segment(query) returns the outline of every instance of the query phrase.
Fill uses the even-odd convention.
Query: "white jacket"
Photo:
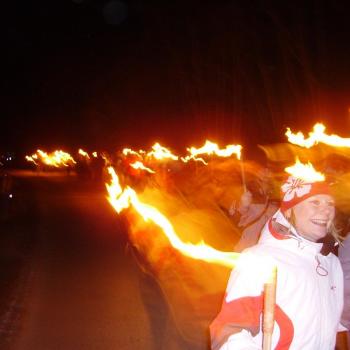
[[[212,349],[229,350],[250,350],[262,348],[262,330],[263,286],[266,279],[262,272],[263,261],[268,257],[272,258],[278,270],[274,330],[272,340],[272,349],[311,350],[334,350],[337,330],[344,330],[339,324],[343,305],[343,274],[338,258],[332,253],[325,256],[320,253],[323,244],[308,241],[299,236],[292,227],[287,234],[275,229],[277,222],[285,227],[290,226],[281,212],[277,211],[275,215],[267,222],[263,230],[258,244],[244,251],[240,264],[232,271],[227,288],[221,311],[210,327],[212,342]],[[247,264],[251,257],[259,263]]]

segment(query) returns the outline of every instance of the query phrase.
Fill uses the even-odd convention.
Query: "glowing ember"
[[[154,207],[140,201],[135,191],[130,186],[123,190],[120,185],[118,177],[113,167],[109,167],[108,171],[111,176],[111,183],[105,185],[109,194],[108,200],[118,213],[131,206],[142,216],[145,221],[151,221],[156,225],[160,227],[169,240],[172,246],[183,254],[192,258],[215,263],[230,267],[234,267],[240,255],[241,254],[232,252],[221,252],[207,245],[203,241],[197,244],[185,243],[180,240],[173,227],[166,217],[162,214]]]
[[[145,171],[153,174],[156,172],[151,169],[146,167],[142,162],[138,161],[135,162],[129,165],[133,168],[136,169],[138,169],[145,170]]]
[[[98,156],[97,152],[95,151],[96,152],[92,152],[92,156],[95,158],[99,157]]]
[[[316,171],[310,162],[306,164],[301,163],[297,157],[296,162],[293,166],[292,166],[285,168],[285,171],[293,176],[294,176],[308,182],[316,182],[323,181],[325,180],[325,176],[321,173]]]
[[[294,135],[288,127],[285,134],[288,138],[288,141],[292,143],[303,147],[310,148],[315,145],[319,143],[323,143],[331,146],[338,147],[350,147],[350,138],[343,138],[336,135],[328,135],[324,133],[326,128],[322,123],[318,123],[314,125],[312,132],[309,132],[309,138],[305,139],[305,138],[302,132],[295,133]]]
[[[166,148],[162,146],[158,143],[155,143],[152,147],[152,151],[146,154],[148,155],[146,156],[153,157],[158,160],[169,159],[174,160],[178,160],[178,156],[172,154],[171,151]]]
[[[237,158],[240,159],[242,146],[240,145],[227,145],[225,149],[220,149],[217,144],[212,142],[208,140],[206,140],[205,145],[200,148],[190,147],[192,148],[187,148],[187,150],[190,154],[191,155],[181,159],[186,162],[191,159],[205,161],[201,158],[197,158],[198,155],[215,155],[221,157],[229,157],[233,155],[234,154],[236,154]]]

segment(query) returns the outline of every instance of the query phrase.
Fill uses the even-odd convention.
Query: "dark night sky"
[[[77,147],[114,149],[125,145],[148,148],[156,139],[168,146],[182,148],[190,144],[201,145],[206,138],[222,143],[268,143],[282,141],[286,126],[308,132],[316,121],[324,121],[330,131],[344,135],[349,130],[350,84],[349,6],[345,2],[327,1],[217,1],[87,0],[35,0],[12,2],[2,8],[3,37],[2,112],[4,119],[0,144],[3,150],[20,149],[30,152],[40,146],[49,150],[58,147]]]

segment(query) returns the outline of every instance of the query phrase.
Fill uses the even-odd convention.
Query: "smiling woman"
[[[282,198],[281,207],[268,222],[263,229],[258,244],[243,251],[243,256],[249,254],[272,258],[278,270],[275,312],[275,325],[272,337],[272,349],[308,349],[333,350],[335,346],[337,331],[343,331],[344,327],[339,323],[343,305],[343,275],[339,260],[333,253],[324,250],[323,240],[329,235],[337,239],[336,230],[332,229],[335,212],[334,201],[329,187],[324,179],[309,181],[291,175],[282,186]],[[221,311],[210,327],[213,349],[227,350],[234,349],[261,349],[263,334],[262,324],[263,302],[263,283],[251,273],[247,267],[243,265],[232,271]]]

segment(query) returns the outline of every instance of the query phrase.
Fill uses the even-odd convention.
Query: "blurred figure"
[[[161,284],[164,283],[164,275],[169,276],[169,283],[175,286],[179,280],[177,275],[170,275],[169,267],[172,266],[172,271],[178,271],[180,263],[181,255],[170,247],[163,235],[155,235],[150,239],[148,228],[140,230],[140,226],[137,231],[129,233],[130,239],[127,244],[127,252],[133,257],[136,267],[141,299],[147,315],[150,327],[151,337],[153,344],[153,349],[157,350],[161,350],[165,349],[174,350],[180,349],[185,350],[203,350],[207,349],[207,344],[197,344],[187,339],[176,322],[176,313],[181,311],[176,311],[171,303],[172,299],[167,292],[167,287]],[[174,267],[175,261],[179,265]],[[172,289],[175,294],[176,289]],[[175,287],[180,288],[179,284]],[[185,311],[187,309],[180,307]]]
[[[76,160],[77,161],[76,166],[75,165],[77,175],[80,179],[85,180],[89,179],[91,175],[90,174],[90,161],[87,157],[80,155],[79,154]]]
[[[347,346],[350,350],[350,233],[348,233],[343,243],[339,248],[339,259],[341,263],[343,269],[344,275],[344,306],[341,323],[348,329],[347,336]]]
[[[8,172],[2,172],[1,170],[0,175],[1,184],[0,189],[0,219],[7,220],[11,215],[12,205],[12,201],[13,193],[12,195],[13,187],[13,181],[12,176],[7,173]]]
[[[91,180],[96,181],[98,182],[102,180],[103,173],[105,166],[105,161],[103,157],[99,154],[95,157],[92,157],[90,164],[91,174]]]
[[[137,266],[137,273],[139,286],[140,290],[141,300],[145,309],[149,322],[153,347],[156,350],[170,349],[195,350],[206,349],[205,345],[199,349],[195,344],[188,342],[177,326],[170,303],[153,267],[146,258],[138,249],[135,245],[129,242],[126,250],[132,255]]]
[[[246,248],[256,244],[259,238],[261,230],[267,221],[278,209],[278,201],[273,196],[272,177],[268,168],[263,168],[258,174],[258,176],[247,184],[247,190],[242,194],[237,208],[231,207],[229,211],[230,216],[234,216],[238,227],[242,233],[240,239],[233,251],[240,252]]]

